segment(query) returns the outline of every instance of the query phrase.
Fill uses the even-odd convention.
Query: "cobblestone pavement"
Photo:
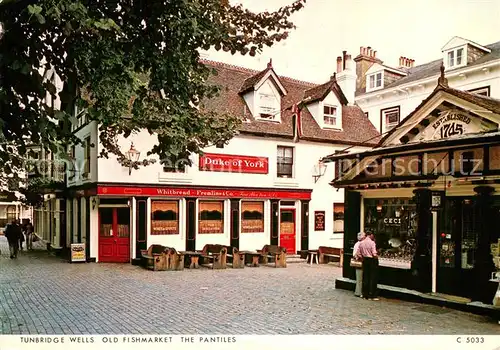
[[[195,270],[152,272],[127,264],[70,264],[40,249],[30,252],[22,252],[18,259],[9,259],[6,239],[0,235],[0,315],[1,334],[278,334],[498,334],[500,327],[494,319],[443,308],[388,299],[377,301],[367,301],[354,297],[352,292],[334,289],[334,278],[340,275],[340,268],[333,266],[311,266],[304,263],[288,264],[287,269],[276,269],[267,267],[219,270]]]

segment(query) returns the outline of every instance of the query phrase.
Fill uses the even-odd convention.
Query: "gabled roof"
[[[240,128],[240,132],[265,137],[279,137],[293,139],[295,132],[291,107],[302,102],[306,91],[316,91],[312,89],[318,87],[317,91],[324,91],[324,84],[318,85],[287,77],[279,76],[280,81],[286,89],[288,93],[281,98],[281,122],[262,120],[256,120],[251,114],[240,92],[244,82],[261,72],[218,62],[203,60],[204,64],[216,70],[217,74],[208,78],[210,83],[221,87],[219,96],[203,102],[203,107],[218,113],[224,113],[239,117],[244,121]],[[336,144],[372,146],[376,145],[380,134],[358,106],[342,106],[343,130],[322,129],[317,123],[306,107],[302,109],[301,117],[302,135],[299,139]]]
[[[413,67],[408,69],[407,76],[397,80],[381,89],[377,90],[377,93],[398,86],[415,82],[429,78],[439,76],[440,68],[443,59],[438,59],[433,61]],[[492,51],[470,63],[466,67],[471,67],[479,65],[500,59],[500,41],[486,46],[484,47]],[[366,92],[357,91],[356,96],[364,95]],[[455,68],[458,69],[462,69],[465,67]],[[449,72],[454,70],[448,70]],[[365,94],[371,93],[369,92]]]
[[[437,86],[432,93],[428,96],[406,117],[395,127],[389,131],[386,135],[381,138],[377,147],[383,147],[387,140],[390,139],[393,134],[401,130],[406,125],[412,122],[412,117],[440,92],[444,92],[463,100],[484,108],[487,110],[500,115],[500,100],[489,97],[451,88],[447,84],[443,71],[444,67],[442,67],[442,75]]]
[[[340,102],[344,105],[348,104],[348,101],[335,79],[335,75],[333,75],[328,82],[314,87],[305,91],[304,95],[303,102],[307,104],[322,100],[326,98],[330,92],[334,92]]]
[[[368,75],[372,73],[378,72],[381,70],[386,70],[399,75],[406,76],[407,74],[407,72],[399,69],[393,68],[383,64],[379,63],[375,63],[367,70],[366,75]]]
[[[287,91],[285,87],[281,83],[280,79],[275,72],[272,66],[272,60],[268,64],[266,69],[253,75],[245,80],[239,92],[241,95],[247,92],[258,88],[260,84],[262,84],[266,78],[271,78],[278,89],[282,95],[286,95]]]
[[[471,45],[483,51],[487,52],[491,52],[491,50],[490,49],[472,41],[458,36],[455,36],[449,40],[442,48],[443,52],[454,48],[457,47],[467,44]]]

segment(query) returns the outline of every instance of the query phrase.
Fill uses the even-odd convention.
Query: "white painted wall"
[[[356,102],[368,115],[370,120],[379,132],[380,130],[380,111],[386,108],[400,106],[400,118],[402,120],[416,108],[425,98],[429,96],[436,87],[438,76],[402,85],[397,87],[381,91],[376,91],[364,94],[356,97]],[[450,87],[462,90],[468,90],[486,86],[490,86],[490,96],[496,98],[500,98],[500,60],[472,68],[466,67],[445,73]]]

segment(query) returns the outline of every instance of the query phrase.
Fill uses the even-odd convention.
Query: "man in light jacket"
[[[355,290],[354,295],[363,298],[362,289],[363,272],[362,268],[355,268],[356,272],[356,286]],[[353,251],[353,255],[354,259],[358,261],[362,261],[362,256],[359,251],[359,246],[361,242],[365,239],[366,235],[364,232],[359,232],[357,236],[358,240],[359,241],[355,243]]]
[[[368,234],[364,240],[360,242],[359,249],[359,254],[363,257],[362,267],[363,273],[362,290],[363,298],[371,300],[380,300],[376,297],[377,291],[377,279],[378,257],[375,241],[373,234]]]

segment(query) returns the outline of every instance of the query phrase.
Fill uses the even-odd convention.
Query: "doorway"
[[[130,207],[99,207],[99,262],[105,262],[122,263],[130,261]]]
[[[296,254],[296,228],[295,213],[295,209],[288,209],[280,209],[280,226],[279,245],[287,249],[286,250],[287,254]]]
[[[454,295],[464,297],[470,297],[473,291],[474,285],[469,282],[473,280],[473,268],[475,263],[477,244],[477,225],[473,197],[446,198],[444,211],[439,213],[441,215],[437,241],[437,275],[436,288],[438,293]]]

